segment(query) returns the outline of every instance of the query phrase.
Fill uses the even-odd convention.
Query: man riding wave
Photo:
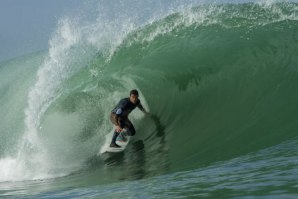
[[[124,98],[120,100],[116,107],[112,110],[110,117],[110,118],[112,122],[115,126],[115,130],[110,147],[120,148],[120,146],[116,144],[116,140],[119,134],[125,129],[128,131],[128,135],[130,136],[134,136],[136,132],[134,127],[130,120],[129,121],[128,116],[137,106],[143,113],[147,114],[148,113],[144,108],[138,98],[139,96],[138,91],[135,89],[130,91],[130,95],[128,98]]]

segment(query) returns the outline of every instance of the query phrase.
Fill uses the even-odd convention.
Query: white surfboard
[[[132,136],[127,136],[126,134],[126,130],[124,129],[117,138],[116,143],[117,144],[122,147],[118,148],[114,147],[110,147],[110,142],[111,144],[112,137],[114,133],[114,128],[113,131],[106,136],[106,139],[104,144],[99,151],[98,155],[108,152],[120,152],[124,151],[130,140],[130,137]]]

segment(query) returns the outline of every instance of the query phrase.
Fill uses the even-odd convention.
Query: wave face
[[[298,95],[296,91],[298,83],[298,41],[297,4],[293,3],[246,3],[242,4],[221,4],[180,7],[154,17],[149,17],[140,22],[123,17],[124,21],[106,21],[97,19],[96,23],[81,24],[78,20],[62,19],[51,40],[48,55],[35,55],[44,62],[39,62],[27,77],[29,83],[9,99],[20,99],[19,92],[23,102],[5,100],[4,94],[12,92],[18,81],[7,81],[7,86],[1,86],[2,107],[10,109],[12,113],[19,116],[20,110],[12,110],[10,108],[16,105],[25,112],[24,116],[14,119],[8,124],[19,126],[14,133],[15,139],[9,138],[8,125],[2,128],[5,142],[12,145],[1,144],[1,168],[6,172],[0,176],[0,181],[16,181],[53,178],[87,170],[94,170],[102,183],[124,179],[137,179],[180,171],[195,169],[236,158],[289,141],[297,141],[298,131]],[[153,115],[145,116],[139,111],[134,111],[130,117],[137,130],[134,141],[122,155],[97,157],[98,151],[105,141],[104,137],[113,129],[109,119],[109,113],[121,98],[128,96],[129,89],[137,88],[140,92],[140,98],[144,106]],[[5,63],[1,65],[2,70],[8,69],[9,64]],[[36,62],[35,58],[29,57],[30,66]],[[117,173],[114,168],[126,170]],[[273,159],[279,154],[275,153]]]
[[[136,86],[141,90],[151,112],[158,116],[159,122],[152,121],[148,118],[137,122],[139,134],[148,136],[147,144],[162,151],[163,155],[167,152],[167,162],[170,168],[176,170],[194,168],[200,165],[238,156],[277,144],[297,136],[297,122],[296,117],[298,113],[296,102],[298,96],[295,92],[297,81],[297,33],[297,22],[292,10],[297,4],[285,5],[279,4],[268,7],[255,4],[244,4],[240,5],[206,6],[193,8],[167,17],[131,34],[106,66],[107,73],[117,75],[119,84],[125,85],[121,77],[133,80]],[[163,156],[157,157],[156,163],[164,160]],[[156,151],[151,153],[156,155]]]

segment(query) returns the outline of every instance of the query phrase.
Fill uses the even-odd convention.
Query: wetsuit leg
[[[116,116],[116,115],[112,113],[110,117],[111,120],[113,124],[117,125],[120,124],[120,127],[123,128],[127,128],[128,130],[128,135],[130,136],[134,136],[136,132],[134,127],[130,120],[126,117],[124,118],[120,117],[119,120],[120,121],[117,121]],[[115,131],[112,139],[111,144],[116,144],[116,140],[119,135],[119,133]]]
[[[110,118],[111,122],[115,125],[118,125],[118,120],[117,122],[116,114],[112,113],[111,112]]]
[[[128,135],[130,136],[134,136],[136,132],[134,127],[130,120],[127,118],[125,118],[125,126],[128,130]]]
[[[127,123],[126,118],[119,118],[120,127],[123,129],[124,128],[128,128],[129,133],[128,134],[130,137],[131,135],[131,133],[129,132],[135,132],[133,125],[131,123],[127,125]],[[113,136],[111,144],[115,145],[116,143],[117,138],[120,134],[120,133],[115,131]],[[132,134],[134,135],[136,133]],[[127,126],[129,125],[130,127]]]
[[[118,125],[118,120],[117,122],[116,115],[113,113],[111,113],[110,118],[111,122],[115,125]],[[112,138],[111,145],[116,145],[116,140],[119,134],[117,131],[114,131],[113,137]],[[121,120],[120,118],[119,120],[121,128],[124,128],[121,126],[124,126],[124,124]]]
[[[119,133],[115,131],[112,138],[111,144],[116,144],[116,140],[119,134]]]

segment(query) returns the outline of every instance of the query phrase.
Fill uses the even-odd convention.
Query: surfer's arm
[[[138,106],[137,106],[143,113],[148,114],[148,113],[142,105],[140,102]]]

